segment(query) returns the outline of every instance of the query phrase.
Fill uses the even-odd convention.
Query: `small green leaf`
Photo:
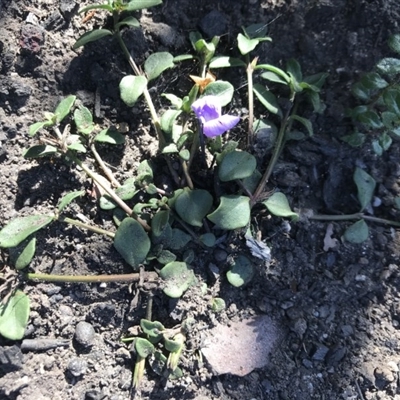
[[[263,23],[259,23],[257,24],[253,24],[245,28],[242,28],[245,34],[248,38],[255,39],[253,38],[261,39],[265,39],[268,28],[268,24]],[[269,39],[271,38],[266,38]]]
[[[37,158],[55,154],[58,152],[57,148],[53,146],[49,145],[34,145],[28,149],[23,153],[23,157],[26,158]]]
[[[19,217],[13,220],[4,227],[0,232],[0,247],[5,248],[14,247],[19,244],[29,236],[35,232],[47,226],[51,222],[53,221],[54,217],[53,215],[40,214],[38,215],[34,215],[23,217]]]
[[[174,228],[173,230],[172,228],[172,233],[171,240],[168,247],[173,250],[180,250],[184,249],[187,244],[191,241],[192,237],[188,234],[181,230],[176,228]]]
[[[173,57],[170,53],[166,52],[157,52],[150,55],[146,60],[144,64],[144,69],[147,76],[148,81],[152,80],[160,76],[162,72],[170,68],[174,67]]]
[[[112,36],[112,32],[106,29],[96,29],[85,33],[77,40],[73,46],[74,50],[91,42],[96,41],[104,37],[108,36]]]
[[[154,339],[161,339],[163,331],[165,331],[165,327],[160,322],[156,321],[152,321],[145,319],[141,319],[140,324],[140,326],[144,333],[150,337]]]
[[[348,227],[344,233],[343,238],[347,241],[354,244],[359,244],[367,240],[369,235],[369,231],[368,226],[364,220],[360,220],[352,224],[349,228]]]
[[[212,311],[218,313],[226,309],[226,305],[225,301],[221,298],[213,298],[212,303]]]
[[[282,117],[282,112],[279,106],[276,98],[274,94],[262,85],[258,83],[254,85],[253,90],[257,97],[267,110],[274,114],[278,115],[278,116]]]
[[[196,279],[192,269],[184,262],[180,262],[174,261],[164,266],[159,273],[161,278],[165,281],[165,286],[163,292],[168,296],[172,298],[179,298],[188,288],[196,283]]]
[[[242,55],[245,55],[249,53],[255,49],[260,42],[260,40],[258,39],[252,39],[248,38],[242,34],[240,32],[237,37],[238,45],[238,47]]]
[[[400,54],[400,34],[394,34],[389,37],[388,44],[392,51],[393,50],[395,52]]]
[[[167,98],[171,103],[171,104],[174,108],[179,110],[181,107],[183,102],[182,99],[177,96],[173,94],[168,93],[164,93],[160,96]]]
[[[137,171],[137,176],[135,180],[135,184],[139,187],[141,187],[153,182],[153,168],[151,163],[149,160],[145,160],[140,163],[138,168]]]
[[[219,166],[218,174],[221,181],[225,182],[238,179],[243,179],[251,176],[255,169],[257,163],[255,157],[249,153],[244,151],[234,151],[227,154],[222,160]]]
[[[233,97],[234,92],[234,88],[232,84],[226,81],[218,80],[207,85],[204,91],[203,95],[205,96],[209,95],[218,96],[221,106],[225,106],[230,103]]]
[[[135,349],[137,353],[140,357],[145,358],[154,353],[155,349],[153,344],[149,341],[147,339],[141,338],[136,338],[135,341]]]
[[[351,87],[351,91],[354,96],[359,99],[363,101],[369,101],[373,93],[374,92],[364,86],[361,82],[357,82]]]
[[[125,9],[127,10],[125,11],[133,11],[145,9],[162,4],[162,0],[131,0],[127,5]]]
[[[166,210],[161,210],[154,215],[151,222],[152,234],[154,237],[158,237],[163,234],[164,231],[169,224],[170,211]]]
[[[291,78],[299,84],[303,79],[301,68],[300,64],[294,59],[290,59],[287,63],[287,72]]]
[[[61,213],[64,209],[67,206],[74,200],[79,197],[83,196],[85,194],[85,190],[80,190],[82,191],[75,191],[68,193],[62,197],[60,201],[59,200],[58,209],[59,213]]]
[[[74,120],[77,127],[77,130],[81,133],[86,135],[91,133],[93,131],[94,127],[93,121],[93,117],[89,109],[86,107],[80,106],[82,107],[80,107],[74,111]]]
[[[400,59],[388,57],[389,58],[384,58],[379,62],[378,63],[376,67],[380,73],[393,77],[398,74],[400,73]]]
[[[316,74],[310,75],[303,78],[303,82],[305,82],[320,89],[321,89],[325,82],[327,77],[329,76],[329,73],[318,73]]]
[[[384,90],[383,97],[384,102],[388,109],[388,111],[395,113],[398,116],[400,116],[400,94],[399,90],[394,89],[390,89],[385,91]]]
[[[190,151],[188,149],[184,149],[179,152],[179,156],[182,160],[187,161],[189,161],[190,157]]]
[[[274,72],[270,71],[268,71],[261,74],[261,76],[262,78],[272,82],[279,83],[286,85],[287,85],[287,81],[284,79],[279,75]]]
[[[121,21],[119,22],[115,25],[115,29],[118,30],[123,26],[136,27],[136,28],[140,27],[140,24],[138,20],[132,16],[128,16]]]
[[[44,127],[47,127],[55,125],[55,123],[53,123],[50,121],[42,121],[33,124],[29,126],[29,134],[30,136],[34,136],[38,131]]]
[[[176,200],[174,206],[179,216],[187,223],[193,226],[201,227],[203,223],[202,221],[209,211],[211,207],[213,202],[213,198],[209,192],[205,190],[199,189],[190,190],[189,188],[185,188]]]
[[[114,246],[127,263],[132,266],[134,270],[137,270],[139,266],[145,259],[150,249],[151,243],[149,238],[143,227],[134,219],[129,217],[124,219],[118,228],[114,238]]]
[[[29,317],[30,307],[30,302],[28,297],[21,290],[16,290],[8,300],[6,304],[0,303],[0,335],[9,340],[19,340],[23,338]]]
[[[379,129],[383,127],[384,126],[379,116],[375,111],[370,110],[365,112],[358,115],[357,118],[360,122],[369,127],[372,129]]]
[[[361,211],[363,211],[367,205],[371,202],[376,185],[376,182],[373,177],[359,167],[356,167],[353,177],[353,179],[357,186],[358,191],[357,195],[359,201],[361,205]]]
[[[398,197],[395,197],[394,202],[395,206],[399,211],[400,209],[400,196],[396,196]]]
[[[69,150],[78,151],[76,152],[86,153],[87,151],[85,146],[81,143],[77,141],[78,142],[73,143],[67,147]]]
[[[341,137],[342,140],[347,143],[351,146],[354,147],[361,147],[364,143],[366,138],[365,135],[359,132],[355,132],[351,134]]]
[[[281,192],[276,192],[266,200],[262,202],[273,215],[280,217],[289,217],[295,220],[299,219],[299,215],[291,210],[289,203],[286,196]]]
[[[76,99],[76,96],[72,95],[70,95],[61,101],[56,108],[55,112],[54,113],[56,116],[57,123],[59,123],[69,114],[72,107]]]
[[[176,63],[183,61],[189,60],[193,60],[195,57],[193,55],[189,54],[183,54],[174,57],[173,62]]]
[[[388,86],[388,82],[379,75],[379,74],[375,72],[371,72],[366,74],[361,78],[361,82],[364,87],[371,90],[377,90],[382,89]]]
[[[214,246],[216,242],[216,238],[214,234],[212,233],[205,233],[199,237],[199,239],[204,245],[208,247],[212,247]]]
[[[113,10],[112,6],[109,4],[93,4],[95,5],[90,5],[79,9],[78,14],[83,13],[91,10],[96,9],[106,10],[112,12]]]
[[[254,274],[254,267],[251,261],[245,256],[239,255],[232,265],[230,270],[227,273],[227,278],[230,284],[236,287],[240,287],[250,282]]]
[[[28,266],[34,256],[36,249],[36,236],[31,236],[24,240],[19,246],[13,247],[9,249],[10,261],[12,265],[14,265],[17,270],[21,270]]]
[[[117,145],[122,144],[125,142],[125,136],[119,132],[111,128],[110,128],[102,130],[99,134],[95,136],[94,140],[100,143],[105,143]]]
[[[287,73],[281,69],[272,65],[268,64],[260,64],[255,67],[256,70],[260,69],[273,72],[275,74],[281,77],[288,84],[291,80],[290,76]]]
[[[312,136],[313,136],[313,130],[311,121],[305,118],[301,117],[297,115],[291,115],[289,119],[295,120],[299,122],[306,128],[309,135]]]
[[[225,230],[232,230],[241,228],[247,225],[250,219],[250,209],[249,198],[245,196],[231,195],[226,195],[220,197],[220,203],[217,209],[206,217],[214,223],[217,228]]]
[[[121,98],[127,106],[132,107],[143,93],[147,85],[147,79],[143,76],[137,76],[129,75],[124,77],[121,81],[119,86]]]
[[[240,59],[232,57],[223,56],[220,56],[213,58],[210,63],[209,66],[210,69],[215,68],[239,67],[246,67],[246,63]]]
[[[164,132],[170,136],[171,136],[175,122],[178,117],[182,112],[181,110],[168,110],[163,113],[160,123],[161,124],[161,128]]]

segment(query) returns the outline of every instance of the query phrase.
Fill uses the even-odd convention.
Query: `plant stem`
[[[150,231],[151,229],[149,225],[135,213],[133,211],[111,188],[103,184],[96,176],[81,160],[77,158],[74,154],[70,153],[69,156],[74,162],[82,168],[84,172],[98,184],[117,204],[120,207],[130,216],[137,220],[142,226],[146,231]]]
[[[254,104],[253,81],[253,74],[255,65],[257,61],[257,58],[251,63],[248,55],[246,55],[247,61],[247,68],[246,68],[248,88],[248,107],[249,111],[248,122],[248,147],[252,146],[254,141],[253,133],[254,111]]]
[[[67,223],[76,226],[92,231],[96,233],[108,236],[111,238],[115,238],[115,233],[105,230],[101,228],[84,223],[80,221],[76,220],[66,217],[62,217],[58,219],[60,220],[59,221]]]
[[[146,86],[143,92],[144,97],[149,109],[151,116],[153,124],[156,130],[159,142],[159,148],[163,148],[166,144],[164,136],[161,129],[160,121],[159,119],[149,92]],[[138,67],[129,52],[122,38],[119,30],[116,30],[115,34],[120,46],[132,69],[137,76],[142,76],[144,75]]]
[[[366,215],[360,212],[360,213],[349,214],[345,215],[315,215],[308,217],[310,220],[333,221],[342,221],[347,220],[362,219],[373,222],[380,223],[387,225],[395,226],[400,227],[400,222],[393,221],[386,219]]]
[[[115,179],[110,169],[107,167],[98,153],[94,144],[93,142],[90,146],[91,151],[100,167],[103,171],[106,176],[114,187],[119,187],[121,186],[119,182]]]
[[[194,186],[192,180],[190,176],[188,165],[188,164],[186,161],[182,160],[181,161],[182,168],[186,179],[186,182],[189,188],[192,190],[194,189]]]
[[[92,276],[82,275],[73,276],[71,275],[58,275],[35,273],[26,273],[25,277],[30,280],[39,280],[49,282],[60,282],[83,283],[113,282],[132,282],[139,281],[140,277],[140,273],[125,274],[103,275]],[[146,281],[156,281],[158,278],[158,274],[155,272],[144,272]]]

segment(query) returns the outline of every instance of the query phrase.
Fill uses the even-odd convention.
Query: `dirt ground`
[[[245,288],[233,288],[224,278],[229,254],[248,251],[241,237],[231,237],[210,253],[195,248],[195,275],[209,286],[207,294],[202,296],[199,288],[190,289],[179,301],[172,301],[159,291],[154,294],[153,317],[171,328],[189,315],[197,320],[197,328],[191,333],[181,364],[183,378],[168,382],[148,369],[139,391],[131,392],[133,358],[120,339],[145,316],[147,294],[125,284],[58,284],[21,282],[21,287],[30,296],[32,309],[25,339],[50,338],[58,341],[54,349],[21,352],[21,344],[0,339],[0,399],[50,399],[198,399],[250,400],[273,399],[379,400],[400,399],[400,269],[400,230],[371,223],[369,240],[355,246],[340,240],[347,222],[333,222],[333,237],[338,240],[336,247],[324,251],[324,240],[328,222],[302,222],[283,225],[280,218],[270,218],[264,210],[252,213],[263,238],[272,249],[272,262],[268,266],[257,260],[257,275]],[[362,149],[351,148],[339,138],[354,131],[345,109],[355,105],[349,87],[382,57],[392,55],[387,45],[388,35],[399,32],[400,4],[397,0],[164,0],[164,4],[138,14],[143,30],[125,31],[124,36],[139,65],[154,51],[169,51],[175,55],[190,52],[189,32],[196,29],[222,31],[220,50],[224,54],[232,50],[241,26],[266,22],[273,41],[260,46],[260,61],[282,66],[292,57],[299,61],[305,74],[330,72],[322,96],[327,108],[322,115],[311,115],[315,136],[304,141],[287,144],[270,183],[287,195],[294,210],[311,209],[316,213],[357,212],[356,189],[351,177],[355,166],[362,166],[378,183],[377,195],[383,203],[373,210],[377,216],[400,219],[393,209],[393,198],[400,195],[400,143],[396,142],[382,157],[377,157],[366,144]],[[106,145],[101,152],[108,163],[116,167],[116,178],[130,177],[140,161],[155,156],[156,142],[147,111],[139,102],[132,111],[119,100],[118,82],[130,69],[114,41],[106,39],[73,52],[72,46],[78,37],[93,26],[102,26],[106,14],[99,12],[85,24],[76,10],[90,1],[59,0],[0,0],[0,227],[16,216],[52,210],[62,194],[89,186],[80,174],[56,160],[26,161],[21,154],[32,142],[27,128],[66,96],[74,93],[88,108],[95,109],[95,98],[100,98],[100,110],[95,122],[103,126],[124,124],[129,127],[126,145],[112,151]],[[96,274],[127,273],[131,271],[114,249],[111,240],[57,223],[38,234],[38,251],[29,268],[33,271],[57,274]],[[253,315],[268,315],[278,333],[266,365],[242,377],[230,374],[218,375],[198,351],[209,330],[218,324],[227,326]],[[190,87],[189,74],[197,72],[190,62],[167,73],[150,88],[157,107],[167,107],[156,94]],[[72,213],[84,213],[95,223],[112,227],[111,216],[84,200],[71,207]],[[236,110],[245,108],[245,75],[235,72],[216,72],[235,83]],[[91,347],[86,347],[74,340],[77,323],[85,320],[95,329]],[[208,306],[212,296],[224,298],[227,308],[217,315]],[[217,23],[210,22],[209,12],[218,11]],[[229,362],[231,349],[227,348],[222,356]]]

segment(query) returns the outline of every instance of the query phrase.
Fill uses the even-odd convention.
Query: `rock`
[[[0,347],[0,371],[5,373],[21,369],[23,362],[23,355],[19,347],[15,345],[8,347]]]
[[[44,36],[43,29],[39,26],[28,24],[22,25],[21,31],[20,38],[19,42],[21,49],[33,54],[40,53],[41,47],[44,43]]]
[[[233,322],[228,326],[220,324],[208,332],[208,336],[205,340],[202,352],[213,369],[218,375],[228,373],[239,376],[244,376],[250,373],[256,368],[260,368],[268,365],[268,358],[276,345],[281,333],[270,317],[264,315],[251,318],[237,322]]]
[[[228,20],[225,14],[217,10],[213,10],[200,20],[199,26],[201,30],[207,38],[211,38],[215,36],[220,36],[227,32],[227,24]]]
[[[87,362],[84,360],[77,358],[73,358],[68,364],[67,368],[68,372],[72,374],[73,376],[78,377],[84,375],[87,369]]]
[[[75,340],[80,344],[85,347],[89,347],[93,345],[94,340],[95,336],[95,331],[92,325],[91,324],[84,321],[82,321],[77,324],[75,331]]]

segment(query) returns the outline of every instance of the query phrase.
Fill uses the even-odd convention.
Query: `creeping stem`
[[[393,221],[377,217],[369,216],[362,213],[353,213],[355,214],[339,215],[313,215],[307,218],[311,220],[330,221],[340,221],[347,220],[362,219],[373,222],[380,223],[387,225],[396,226],[400,227],[400,222]]]

